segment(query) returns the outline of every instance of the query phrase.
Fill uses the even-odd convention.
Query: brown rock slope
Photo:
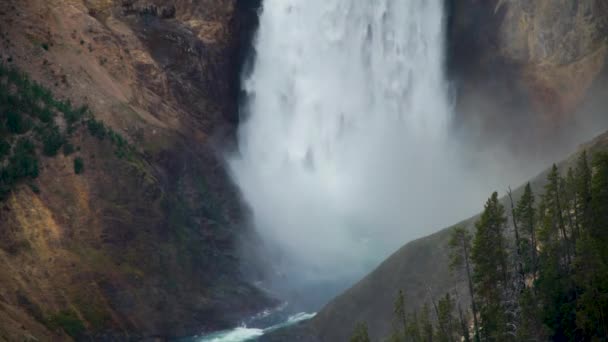
[[[241,279],[234,241],[245,232],[236,224],[242,215],[235,192],[224,171],[216,147],[228,145],[233,139],[238,89],[239,41],[250,32],[255,16],[235,0],[218,1],[46,0],[8,0],[0,2],[0,57],[5,65],[16,67],[51,90],[57,98],[67,98],[78,105],[87,104],[96,118],[122,135],[136,150],[130,158],[118,157],[109,139],[99,140],[81,128],[69,139],[84,162],[84,173],[77,175],[73,169],[73,156],[41,157],[40,176],[29,186],[21,183],[0,206],[0,340],[59,340],[82,336],[131,338],[161,336],[178,336],[232,325],[243,316],[269,305],[268,299]]]

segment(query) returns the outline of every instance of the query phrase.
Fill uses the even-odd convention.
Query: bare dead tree
[[[521,310],[519,300],[519,298],[525,289],[525,275],[523,267],[523,257],[521,249],[521,239],[519,233],[518,221],[515,208],[511,187],[509,187],[507,193],[510,200],[511,210],[511,216],[513,224],[515,239],[515,252],[512,256],[514,267],[516,271],[510,282],[505,284],[503,296],[503,305],[507,319],[507,334],[513,338],[517,337],[517,331],[520,324],[521,316]]]
[[[518,285],[522,292],[525,288],[525,276],[523,268],[523,258],[521,250],[521,241],[519,233],[518,225],[512,193],[511,187],[509,185],[508,190],[508,196],[510,200],[511,210],[511,215],[514,228],[515,238],[516,252],[515,259],[517,270],[518,275],[516,281],[523,283]]]

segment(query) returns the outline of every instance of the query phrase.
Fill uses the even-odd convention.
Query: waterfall
[[[264,240],[282,251],[283,272],[292,271],[315,278],[356,277],[401,244],[461,217],[481,203],[461,204],[456,194],[466,188],[452,185],[461,182],[449,167],[455,163],[447,137],[451,114],[444,74],[445,49],[443,0],[385,0],[363,1],[339,0],[265,0],[255,43],[256,57],[251,74],[243,81],[247,99],[241,109],[243,120],[239,129],[239,153],[228,158],[232,175],[252,213],[255,227]]]

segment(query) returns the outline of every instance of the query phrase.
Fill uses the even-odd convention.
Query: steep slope
[[[223,1],[35,0],[0,1],[0,56],[4,65],[17,68],[53,92],[55,99],[68,99],[77,106],[87,105],[95,117],[127,140],[133,151],[128,157],[116,152],[113,135],[101,140],[87,128],[65,133],[76,150],[72,155],[40,156],[39,176],[31,181],[18,183],[0,206],[0,340],[50,340],[85,336],[125,338],[179,336],[233,325],[244,315],[255,313],[273,302],[242,279],[235,241],[247,231],[237,224],[243,216],[237,196],[224,171],[218,147],[231,145],[237,114],[238,81],[242,52],[238,44],[249,36],[256,19],[255,2]],[[84,162],[84,172],[76,175],[72,164],[76,156]]]
[[[381,340],[389,335],[392,327],[393,305],[399,290],[403,290],[405,294],[405,302],[410,311],[430,301],[432,295],[435,299],[447,292],[456,293],[464,308],[469,301],[465,281],[462,274],[454,274],[449,271],[449,256],[448,245],[450,229],[457,226],[464,226],[472,231],[478,216],[474,216],[451,227],[446,228],[432,235],[406,244],[387,259],[377,268],[347,291],[330,302],[311,321],[290,329],[280,331],[262,339],[266,341],[281,341],[285,340],[302,341],[347,341],[358,322],[366,322],[372,341]],[[591,153],[608,150],[608,131],[580,148]],[[531,186],[535,192],[540,193],[546,182],[547,170],[530,181]],[[562,172],[573,166],[579,153],[575,153],[557,165]],[[523,187],[513,190],[514,201],[517,201],[521,195]],[[509,208],[509,199],[504,197],[500,200],[505,208]]]

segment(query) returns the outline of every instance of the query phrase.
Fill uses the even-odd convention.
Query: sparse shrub
[[[39,194],[40,193],[40,189],[37,184],[36,184],[32,182],[28,183],[28,184],[30,188],[35,194]]]
[[[7,197],[11,190],[11,185],[1,180],[0,181],[0,200],[4,200]]]
[[[46,104],[51,103],[52,99],[52,95],[49,91],[39,84],[35,83],[33,83],[30,90],[31,92],[32,97],[37,100],[41,100]]]
[[[107,130],[103,122],[95,120],[96,119],[91,119],[87,121],[87,126],[89,131],[91,135],[96,137],[101,140],[103,140],[107,134]]]
[[[73,165],[75,174],[82,174],[84,171],[84,162],[81,157],[76,157],[73,162]]]
[[[37,111],[37,116],[40,121],[44,123],[50,123],[53,119],[54,115],[52,111],[48,108],[45,107],[44,109],[39,109],[41,110]]]
[[[81,106],[81,107],[77,109],[72,109],[70,105],[63,113],[64,113],[64,117],[68,123],[70,125],[75,123],[86,115],[89,111],[88,107],[86,106]]]
[[[10,133],[17,134],[21,134],[25,133],[31,129],[32,123],[29,118],[25,118],[19,113],[12,111],[6,112],[6,125]]]
[[[129,156],[130,148],[128,142],[119,134],[110,129],[107,130],[108,137],[109,135],[110,140],[115,147],[115,155],[119,158],[126,158]]]
[[[7,156],[10,151],[11,145],[4,139],[0,139],[0,160]]]
[[[369,338],[367,325],[364,323],[358,323],[355,327],[353,334],[350,339],[351,342],[370,342],[370,338]]]
[[[42,136],[43,147],[43,151],[44,155],[49,156],[55,156],[65,141],[65,139],[59,131],[58,126],[51,126],[44,130]]]
[[[39,175],[38,160],[36,159],[34,147],[33,143],[28,138],[22,138],[18,142],[12,155],[9,159],[7,178],[11,181],[27,177],[35,178]]]
[[[48,318],[47,323],[48,326],[53,329],[62,329],[65,333],[74,338],[78,337],[80,335],[85,331],[85,327],[82,321],[71,311],[62,311]]]
[[[27,312],[39,322],[44,322],[44,316],[41,309],[37,303],[32,302],[24,292],[18,290],[16,294],[17,299],[17,303],[18,303],[20,307],[24,308],[26,312]]]
[[[75,150],[74,146],[71,143],[67,142],[63,145],[63,154],[66,156],[68,156],[74,152]]]
[[[89,324],[92,331],[97,331],[103,329],[107,322],[111,319],[108,313],[104,308],[103,304],[89,302],[85,304],[79,305],[80,310],[84,318]]]

